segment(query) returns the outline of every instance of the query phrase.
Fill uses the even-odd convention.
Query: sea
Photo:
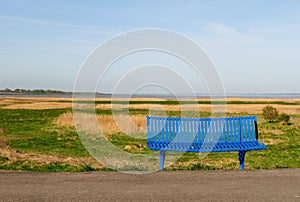
[[[74,94],[76,97],[85,98],[93,98],[91,97],[100,98],[112,98],[110,97],[119,98],[161,98],[166,99],[187,98],[194,98],[196,97],[194,96],[187,95],[183,95],[173,96],[169,95],[149,94],[138,94],[140,95],[118,94],[113,95],[111,94],[104,94],[98,93],[94,94],[90,93],[81,93],[79,94],[78,93]],[[226,94],[225,97],[232,98],[254,98],[252,99],[258,98],[256,99],[263,98],[272,98],[285,99],[300,98],[300,93],[256,93],[254,94]],[[73,94],[0,94],[0,98],[14,97],[17,98],[33,98],[37,97],[58,98],[72,98]],[[199,98],[221,97],[225,96],[212,95],[206,94],[199,94],[195,96]]]

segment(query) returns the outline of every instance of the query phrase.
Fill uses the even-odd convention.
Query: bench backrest
[[[177,118],[159,117],[147,116],[147,142],[150,143],[156,142],[161,143],[191,144],[222,143],[237,143],[254,142],[258,142],[257,122],[257,118],[254,116],[239,117],[229,118]]]

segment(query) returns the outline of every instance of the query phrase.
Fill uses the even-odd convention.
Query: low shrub
[[[284,125],[289,125],[290,117],[288,114],[283,113],[278,116],[278,121]]]
[[[277,120],[278,118],[278,110],[275,108],[269,105],[263,108],[263,115],[266,121],[271,122],[273,122]]]

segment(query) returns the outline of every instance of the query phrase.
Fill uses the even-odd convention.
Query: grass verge
[[[78,171],[111,170],[104,167],[91,157],[82,144],[72,123],[71,109],[65,108],[63,109],[45,109],[41,110],[29,109],[0,109],[0,169],[11,170],[46,171]],[[278,123],[269,123],[264,121],[261,115],[258,115],[259,121],[259,135],[260,141],[266,143],[267,147],[267,151],[255,151],[247,152],[245,164],[246,169],[300,168],[300,115],[291,115],[292,125],[282,125]],[[146,144],[145,135],[144,131],[129,128],[130,136],[117,129],[111,117],[112,113],[110,109],[97,109],[96,112],[101,124],[107,127],[105,131],[106,138],[114,145],[125,152],[136,154],[147,154],[151,153]],[[171,166],[166,170],[196,170],[227,169],[238,169],[239,165],[238,162],[237,153],[210,153],[204,158],[199,158],[199,153],[186,153]],[[144,118],[142,118],[150,113],[148,109],[129,109],[130,113],[136,123],[140,127],[145,127]],[[166,111],[167,116],[180,116],[180,111]],[[244,113],[228,113],[227,116],[248,115]],[[207,118],[210,114],[205,112],[198,115]],[[119,110],[116,113],[121,115],[125,110]],[[285,103],[279,103],[275,100],[276,104],[288,105]],[[149,103],[146,101],[136,103],[137,104]],[[160,102],[150,101],[156,104],[163,104]],[[67,121],[60,118],[65,115]],[[162,103],[165,104],[175,104],[172,102]],[[241,102],[233,104],[246,104]]]

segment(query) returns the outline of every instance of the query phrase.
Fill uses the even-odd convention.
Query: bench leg
[[[244,162],[246,151],[239,151],[238,154],[240,165],[240,170],[244,170]]]
[[[164,168],[165,155],[165,151],[160,151],[160,170],[163,170]]]

